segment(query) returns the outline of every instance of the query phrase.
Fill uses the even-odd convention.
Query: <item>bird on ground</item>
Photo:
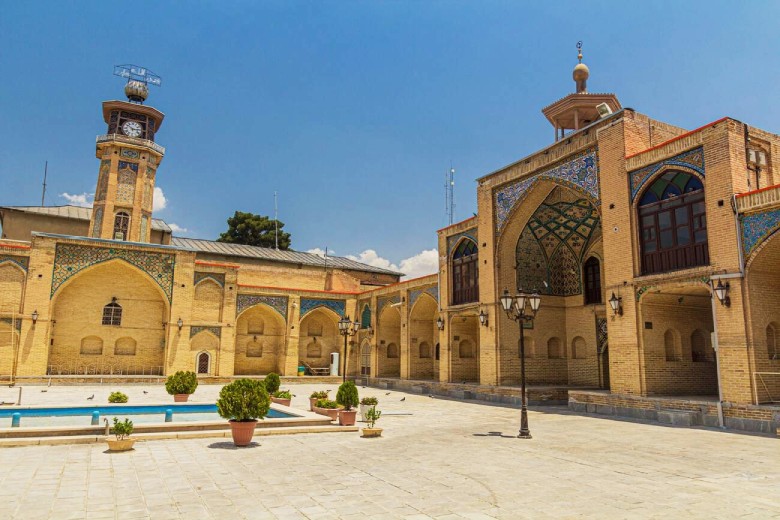
[[[13,382],[9,384],[8,387],[11,388],[15,386],[15,382],[14,384]]]
[[[390,395],[392,393],[390,392],[386,392],[385,396],[386,395]]]
[[[47,392],[47,390],[46,389],[42,389],[41,392]]]
[[[427,397],[434,398],[434,395],[429,394],[429,396]]]
[[[400,401],[405,401],[406,398],[404,396],[403,399],[402,397]]]
[[[93,400],[95,396],[93,393],[91,396],[86,399],[88,400]]]
[[[466,383],[465,379],[464,382],[463,380],[461,384],[466,384]]]
[[[148,391],[144,390],[143,391],[144,394],[148,394]]]

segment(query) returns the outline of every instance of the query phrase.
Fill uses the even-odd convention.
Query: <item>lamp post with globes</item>
[[[521,288],[518,294],[513,296],[505,289],[503,294],[500,298],[501,305],[509,318],[519,323],[520,343],[521,373],[521,425],[518,438],[528,439],[532,438],[528,426],[525,369],[524,330],[524,323],[528,322],[532,323],[535,318],[541,303],[541,298],[538,293],[528,294],[524,293]]]
[[[339,333],[344,336],[344,341],[343,382],[346,382],[347,360],[348,347],[347,342],[347,338],[356,335],[360,327],[360,323],[356,320],[355,322],[351,322],[349,316],[344,316],[338,321]]]

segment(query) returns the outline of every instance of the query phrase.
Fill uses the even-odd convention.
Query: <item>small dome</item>
[[[589,77],[589,70],[587,66],[582,63],[578,63],[575,67],[573,71],[573,77],[574,81],[578,81],[587,80]]]
[[[129,100],[142,103],[148,96],[148,87],[146,83],[139,81],[134,80],[130,80],[126,85],[124,90],[125,94]]]

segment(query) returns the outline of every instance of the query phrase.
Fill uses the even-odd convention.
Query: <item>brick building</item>
[[[778,422],[780,410],[770,405],[780,399],[780,308],[775,302],[780,286],[780,246],[774,235],[780,224],[780,174],[773,168],[780,139],[728,116],[691,131],[656,120],[621,105],[616,95],[587,92],[588,70],[581,57],[574,71],[575,91],[542,110],[554,129],[554,143],[478,180],[478,215],[438,231],[439,273],[399,283],[400,274],[337,258],[325,261],[314,255],[172,237],[168,226],[150,215],[154,178],[165,150],[153,140],[164,115],[149,106],[115,100],[102,104],[108,133],[97,138],[99,177],[94,209],[2,207],[3,240],[0,244],[2,375],[22,376],[155,368],[163,373],[184,368],[215,376],[294,374],[300,361],[324,367],[329,353],[343,349],[336,322],[346,313],[362,325],[350,342],[349,375],[430,385],[476,384],[497,392],[520,384],[519,327],[500,309],[499,298],[504,290],[537,292],[543,301],[536,319],[524,328],[528,383],[567,389],[574,408],[659,411],[658,397],[673,408],[700,410],[706,423],[721,412],[728,421]]]

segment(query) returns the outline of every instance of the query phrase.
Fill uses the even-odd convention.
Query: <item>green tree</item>
[[[276,227],[274,223],[278,222],[278,246],[280,250],[288,250],[291,244],[291,235],[283,231],[284,223],[270,218],[266,216],[256,215],[252,213],[236,211],[233,217],[227,218],[228,230],[220,235],[217,241],[221,242],[274,248],[275,244],[275,235]]]

